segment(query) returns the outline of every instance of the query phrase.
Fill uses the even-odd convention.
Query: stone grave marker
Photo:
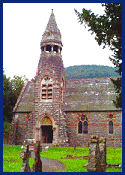
[[[88,164],[88,172],[105,172],[106,168],[106,139],[107,138],[103,137],[98,138],[98,136],[94,135],[92,136],[91,137],[91,141],[89,145],[89,149]]]
[[[22,151],[20,155],[20,156],[23,160],[23,162],[20,172],[31,172],[29,165],[29,159],[31,155],[31,154],[29,150],[29,145],[25,145],[25,144],[21,147]]]
[[[91,137],[91,141],[89,145],[89,150],[88,163],[89,161],[88,165],[88,169],[86,169],[90,172],[99,172],[99,149],[98,136],[95,136],[95,135]]]
[[[101,172],[105,172],[106,168],[106,138],[104,137],[100,137],[99,140],[99,144],[100,158],[100,166]]]
[[[33,171],[36,172],[42,172],[42,162],[40,158],[40,150],[41,152],[40,147],[40,141],[37,141],[35,148],[35,161],[33,167]]]

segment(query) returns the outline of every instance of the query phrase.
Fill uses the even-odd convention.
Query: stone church
[[[41,53],[38,65],[38,69],[35,78],[25,84],[18,98],[13,111],[13,119],[11,125],[11,142],[14,144],[21,144],[26,139],[31,139],[40,140],[41,144],[48,144],[66,146],[76,146],[87,147],[89,142],[92,135],[104,136],[107,140],[107,147],[122,147],[122,109],[116,109],[112,101],[116,96],[115,90],[113,85],[109,78],[78,79],[73,79],[65,80],[65,71],[61,54],[63,45],[61,39],[61,34],[56,22],[54,14],[52,10],[48,23],[42,37],[40,44]]]

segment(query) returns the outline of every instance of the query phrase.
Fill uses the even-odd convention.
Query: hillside
[[[75,79],[90,78],[98,78],[113,77],[117,77],[120,75],[114,71],[116,70],[116,69],[112,67],[100,65],[82,65],[78,66],[72,66],[65,68],[65,75],[66,79]]]

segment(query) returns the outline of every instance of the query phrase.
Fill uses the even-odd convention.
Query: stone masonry
[[[65,71],[62,58],[62,50],[63,46],[61,33],[57,25],[54,14],[52,9],[51,14],[41,40],[40,45],[41,52],[36,74],[35,78],[30,81],[27,81],[22,90],[13,109],[13,119],[11,125],[11,144],[22,144],[24,140],[29,139],[33,139],[37,142],[38,140],[42,144],[46,145],[47,144],[65,146],[75,146],[88,147],[88,143],[90,140],[90,136],[94,134],[99,136],[106,137],[107,147],[122,147],[122,109],[116,109],[113,102],[116,96],[115,90],[110,78],[103,78],[83,79],[75,80],[71,79],[67,80],[65,78]],[[66,58],[71,60],[73,58]]]
[[[67,135],[65,125],[66,127],[66,122],[64,116],[64,98],[63,100],[64,95],[63,95],[65,88],[65,73],[61,54],[62,46],[61,35],[56,23],[54,15],[53,10],[45,31],[42,38],[40,46],[41,46],[41,54],[38,66],[38,71],[35,80],[35,100],[34,118],[35,122],[34,124],[35,138],[37,140],[41,140],[41,137],[48,134],[45,130],[49,129],[46,123],[42,123],[45,117],[51,120],[52,123],[50,127],[52,126],[52,130],[53,134],[52,143],[55,144],[64,144],[67,140]]]
[[[94,135],[92,136],[91,137],[91,141],[89,145],[89,149],[88,164],[88,172],[105,172],[106,168],[106,139],[103,137],[98,138],[98,136]]]

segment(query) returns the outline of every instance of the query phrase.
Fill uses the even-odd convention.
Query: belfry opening
[[[53,139],[53,129],[52,122],[49,117],[44,117],[42,121],[41,130],[41,137],[42,143],[52,143]]]

